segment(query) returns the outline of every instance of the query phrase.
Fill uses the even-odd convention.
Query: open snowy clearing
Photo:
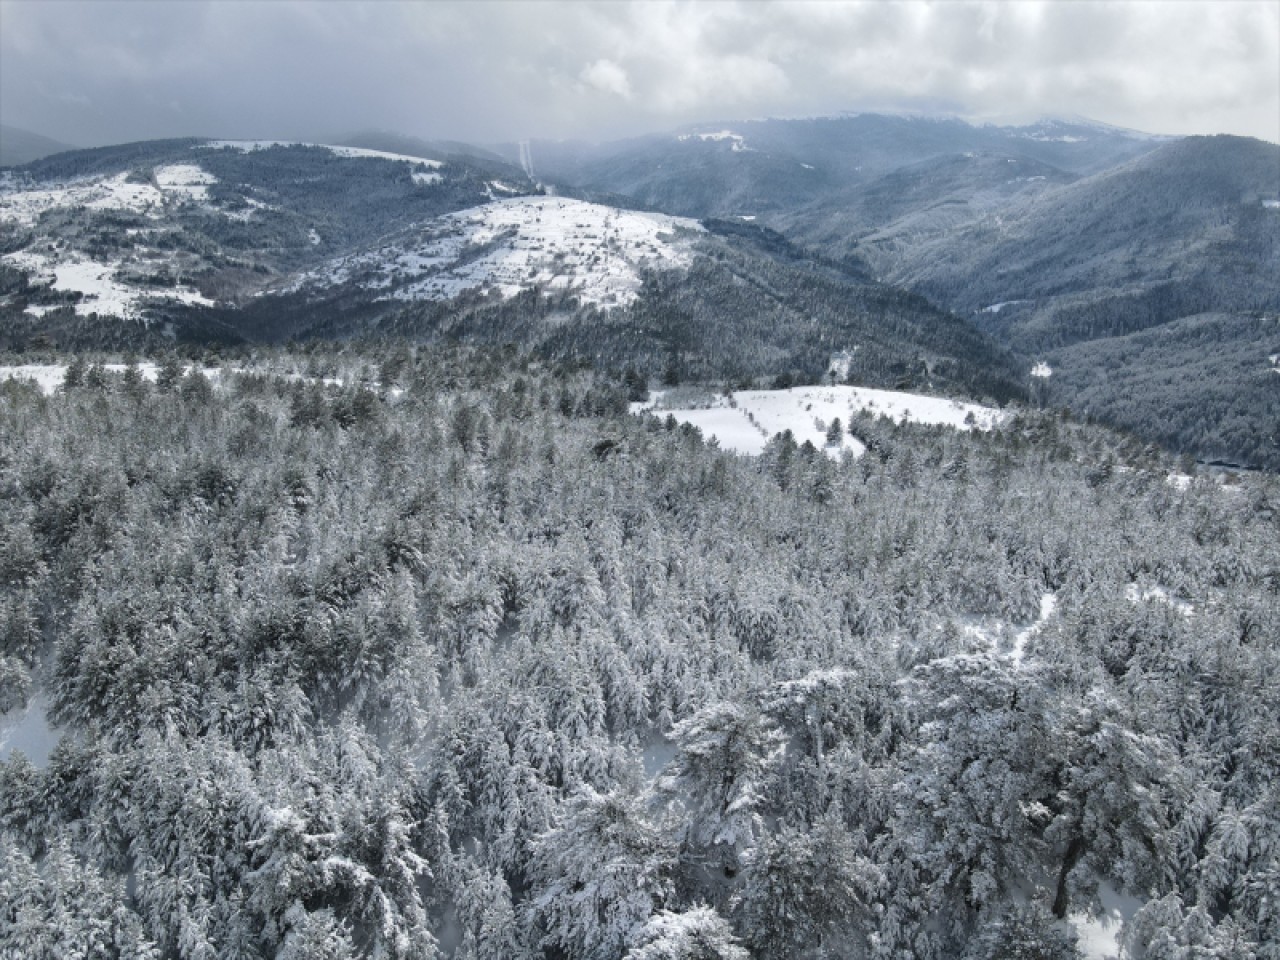
[[[574,291],[581,301],[607,307],[633,302],[639,290],[642,270],[686,267],[692,260],[688,237],[703,229],[696,221],[658,214],[629,211],[566,198],[534,196],[504,198],[427,222],[414,238],[334,262],[326,269],[306,274],[297,286],[328,286],[352,281],[370,289],[386,289],[386,299],[444,300],[472,289],[497,289],[504,298],[533,287]]]
[[[717,397],[712,405],[700,408],[665,408],[661,393],[648,403],[631,405],[634,413],[646,411],[698,427],[709,438],[714,437],[723,449],[751,455],[760,453],[770,438],[789,429],[798,444],[807,441],[837,458],[845,449],[858,456],[865,451],[863,444],[846,432],[850,417],[864,411],[885,416],[893,421],[987,430],[999,423],[1005,415],[995,408],[930,396],[869,388],[834,385],[802,387],[772,391],[741,391],[729,397]],[[828,446],[826,434],[831,421],[839,417],[842,425],[841,444]]]

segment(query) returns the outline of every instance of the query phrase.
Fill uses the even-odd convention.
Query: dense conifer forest
[[[1280,486],[1274,474],[1194,475],[1155,447],[1054,412],[1016,410],[988,434],[854,418],[868,454],[839,461],[782,433],[759,458],[733,456],[674,420],[627,412],[635,380],[497,348],[318,345],[296,353],[258,351],[211,378],[169,359],[154,382],[78,360],[52,397],[19,382],[0,382],[0,710],[40,719],[58,741],[45,758],[11,750],[0,763],[0,956],[6,958],[723,960],[751,958],[1068,958],[1080,955],[1075,935],[1111,901],[1131,905],[1120,941],[1131,958],[1280,958]]]

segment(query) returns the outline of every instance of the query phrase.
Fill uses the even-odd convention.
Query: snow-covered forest
[[[1071,958],[1096,949],[1137,959],[1280,958],[1280,483],[1273,474],[1193,475],[1158,449],[1057,413],[1010,410],[982,431],[855,416],[842,458],[778,432],[756,457],[726,452],[671,416],[627,412],[635,384],[589,370],[554,367],[513,349],[315,347],[302,354],[263,351],[215,377],[163,362],[154,379],[77,362],[52,396],[17,381],[0,384],[0,956],[6,958],[728,960],[751,958]]]

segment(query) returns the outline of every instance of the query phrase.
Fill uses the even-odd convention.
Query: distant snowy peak
[[[432,168],[438,168],[444,166],[441,161],[414,156],[370,149],[295,141],[271,140],[218,140],[201,143],[196,148],[221,149],[234,149],[244,153],[277,148],[302,147],[324,149],[339,157],[350,159],[378,159],[395,161]]]
[[[606,307],[623,306],[636,299],[645,269],[679,269],[692,263],[691,239],[703,229],[696,221],[659,214],[631,211],[560,197],[526,196],[505,198],[428,221],[405,239],[339,261],[305,275],[294,288],[317,289],[348,283],[383,292],[381,299],[416,300],[447,300],[470,290],[495,290],[505,298],[531,288],[574,291],[580,301]]]
[[[727,142],[731,144],[731,149],[735,152],[750,150],[743,136],[726,129],[716,131],[683,133],[677,136],[677,140],[681,142],[695,141],[706,142]]]

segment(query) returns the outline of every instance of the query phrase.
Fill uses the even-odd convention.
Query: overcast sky
[[[484,143],[533,137],[611,138],[694,122],[888,108],[957,113],[996,119],[1072,114],[1159,133],[1237,133],[1280,142],[1280,2],[917,2],[532,2],[269,2],[0,0],[0,121],[82,146],[180,134],[258,138],[316,138],[371,128]]]

